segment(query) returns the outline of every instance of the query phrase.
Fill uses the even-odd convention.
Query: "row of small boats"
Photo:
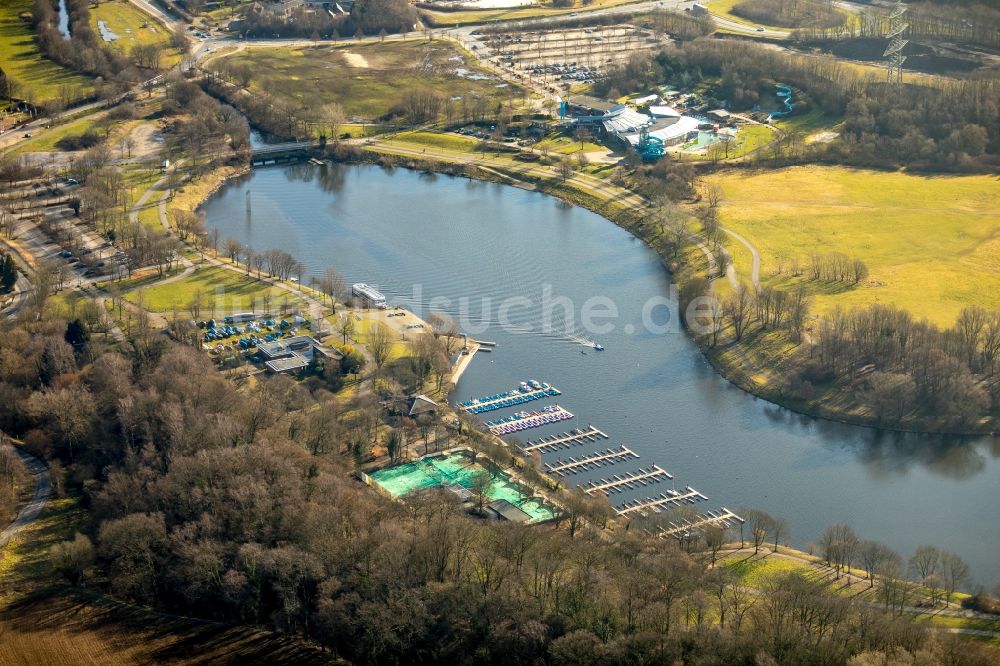
[[[519,412],[507,417],[486,422],[492,434],[505,435],[570,419],[575,415],[554,404],[538,411],[530,412]]]

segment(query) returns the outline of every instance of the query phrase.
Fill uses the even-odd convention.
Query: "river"
[[[67,39],[71,38],[70,29],[70,25],[69,14],[66,0],[59,0],[58,9],[58,28],[63,37]]]
[[[526,433],[527,439],[592,423],[612,437],[602,447],[624,443],[642,459],[570,478],[573,483],[658,464],[674,475],[677,490],[689,484],[709,497],[703,509],[757,507],[783,517],[790,523],[792,544],[806,548],[830,523],[847,522],[862,537],[885,542],[906,557],[922,542],[952,549],[967,560],[978,583],[1000,581],[1000,522],[994,517],[1000,502],[1000,438],[968,439],[889,433],[801,416],[754,397],[730,385],[711,368],[662,302],[670,292],[670,278],[656,255],[633,236],[598,215],[538,193],[459,178],[375,166],[301,165],[260,169],[223,187],[204,207],[209,225],[258,249],[283,247],[304,262],[311,275],[330,265],[352,282],[376,284],[394,302],[426,315],[432,298],[451,299],[433,306],[463,318],[475,337],[499,342],[496,352],[477,355],[452,395],[457,400],[499,392],[530,378],[549,382],[564,392],[557,402],[577,416],[573,421]],[[610,324],[611,331],[587,332],[582,325],[582,309],[605,314],[613,303],[617,318],[594,318],[594,323]],[[662,492],[669,483],[614,497],[615,502]],[[573,304],[573,323],[565,327],[561,297]],[[591,444],[544,458],[590,453],[599,445]],[[598,340],[607,350],[598,353],[580,342]],[[499,305],[506,304],[508,324],[498,325]],[[251,191],[252,219],[246,218],[246,191]],[[483,318],[483,299],[492,300]]]

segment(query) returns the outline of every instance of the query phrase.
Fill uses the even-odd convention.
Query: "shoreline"
[[[679,282],[678,273],[671,270],[667,258],[658,252],[634,224],[636,210],[632,208],[616,210],[611,202],[602,200],[568,183],[561,183],[559,187],[551,188],[546,181],[528,181],[494,167],[487,170],[475,164],[454,163],[428,157],[410,157],[379,150],[378,145],[350,146],[346,154],[340,151],[331,154],[330,150],[341,147],[335,144],[329,147],[325,158],[337,163],[352,165],[370,165],[432,172],[530,189],[556,198],[570,205],[578,205],[599,215],[638,238],[659,257],[664,268],[673,279]],[[719,362],[708,350],[685,326],[685,334],[720,377],[745,393],[793,413],[844,425],[866,428],[877,432],[966,438],[995,437],[1000,433],[991,430],[971,431],[939,430],[888,427],[836,413],[828,413],[791,404],[741,380],[737,369],[728,367]],[[226,177],[215,183],[209,192],[197,204],[198,208],[230,178]],[[568,197],[565,190],[571,190],[575,197]],[[241,176],[253,171],[249,169],[237,175]],[[457,379],[450,384],[453,388]]]
[[[480,347],[478,343],[470,341],[468,352],[465,354],[461,354],[459,358],[453,367],[449,381],[453,391],[457,384],[466,370],[467,370]]]

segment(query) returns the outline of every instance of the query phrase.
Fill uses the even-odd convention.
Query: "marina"
[[[620,475],[616,474],[608,478],[590,482],[584,488],[584,492],[590,494],[605,493],[620,493],[626,490],[631,490],[639,486],[645,486],[657,483],[663,480],[670,480],[674,477],[654,463],[647,469],[641,469],[637,471]]]
[[[480,414],[516,406],[535,400],[560,395],[560,391],[546,383],[528,380],[520,382],[518,388],[461,402],[456,406],[471,414]],[[674,478],[671,474],[657,464],[633,471],[612,475],[581,483],[582,491],[590,495],[616,495],[643,488]],[[575,475],[639,459],[639,455],[623,444],[619,447],[559,460],[542,466],[546,473],[561,477]],[[653,496],[628,500],[614,508],[618,515],[661,513],[669,509],[708,500],[708,496],[687,485],[682,492],[671,489]],[[573,415],[557,404],[532,412],[516,412],[509,416],[485,421],[485,425],[492,434],[499,436],[572,418]],[[610,438],[606,433],[588,423],[587,427],[531,440],[519,447],[522,452],[545,454]],[[695,522],[702,525],[717,524],[742,523],[742,518],[724,509],[722,513],[707,512]],[[672,529],[680,530],[686,536],[699,529],[693,522],[670,523]]]
[[[545,471],[558,476],[564,476],[568,474],[576,474],[582,471],[587,471],[611,464],[616,464],[631,459],[637,459],[641,457],[623,444],[617,449],[609,449],[580,458],[572,457],[564,461],[561,460],[545,465]]]
[[[539,427],[574,418],[573,414],[558,405],[545,407],[541,410],[529,412],[518,412],[510,416],[485,422],[489,430],[493,435],[503,435]]]
[[[526,453],[537,451],[541,453],[547,453],[557,450],[593,442],[603,439],[609,439],[608,435],[590,424],[584,429],[578,429],[558,435],[542,437],[534,440],[529,440],[525,445],[521,446],[521,450]]]
[[[559,390],[544,382],[539,382],[535,380],[529,380],[526,382],[522,382],[519,388],[493,395],[476,398],[460,403],[460,407],[472,414],[479,414],[519,405],[544,398],[557,396],[561,394]]]
[[[687,485],[684,492],[669,490],[655,497],[627,502],[615,510],[620,515],[627,515],[632,513],[653,511],[657,512],[669,506],[678,506],[684,504],[693,504],[699,501],[707,501],[708,497]]]

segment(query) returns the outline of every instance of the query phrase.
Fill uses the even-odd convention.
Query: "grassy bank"
[[[23,13],[31,14],[31,0],[6,0],[0,4],[0,68],[10,77],[20,83],[22,87],[17,96],[28,100],[41,101],[60,98],[62,87],[70,87],[88,95],[92,92],[92,80],[47,59],[38,49],[30,24],[19,17]]]

